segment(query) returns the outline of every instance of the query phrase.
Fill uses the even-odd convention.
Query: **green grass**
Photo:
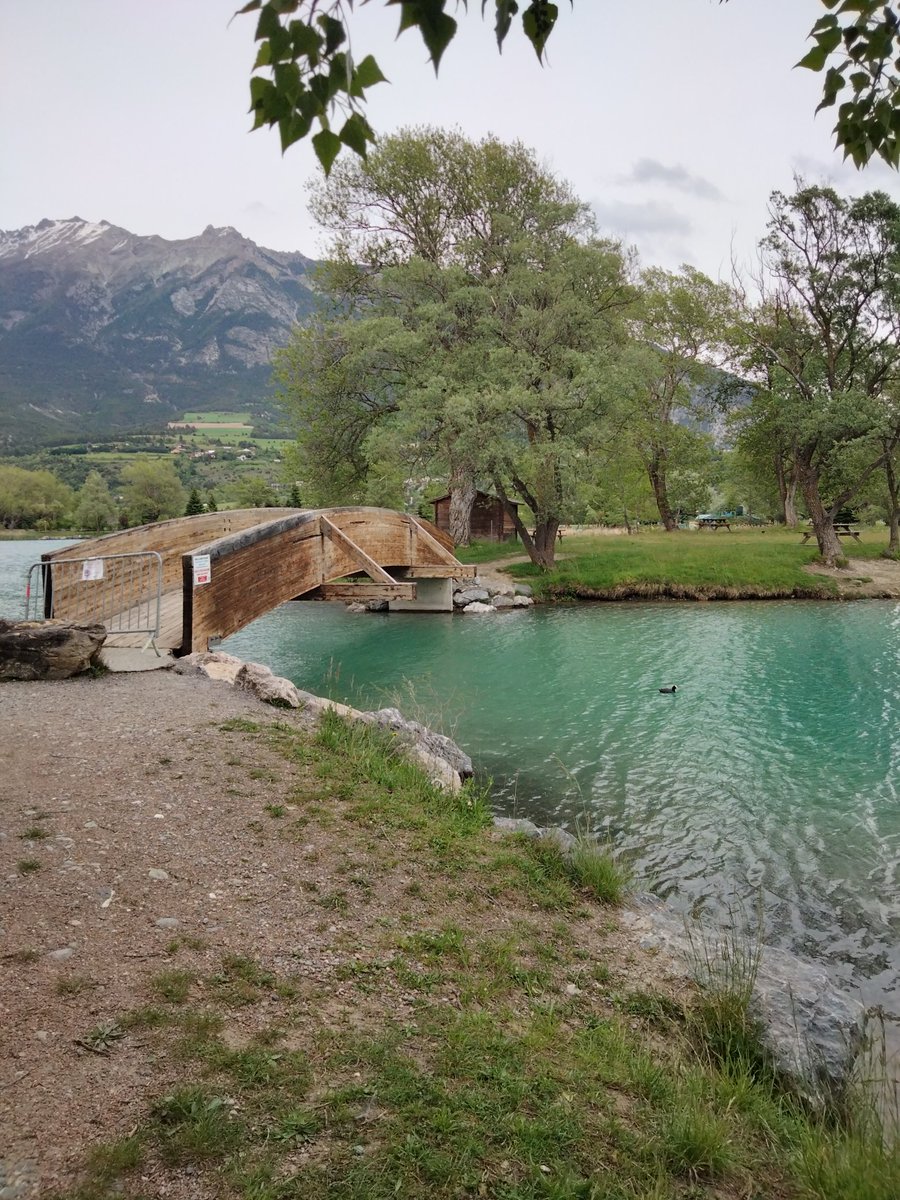
[[[633,875],[628,865],[616,860],[610,848],[587,836],[579,836],[571,852],[569,866],[573,879],[596,900],[602,903],[615,905],[622,904]]]
[[[490,541],[473,541],[466,547],[457,547],[454,552],[457,559],[461,562],[469,564],[478,564],[522,555],[525,551],[520,541],[517,539],[513,541],[499,543]]]
[[[817,559],[816,545],[800,546],[800,533],[767,527],[730,532],[681,531],[671,534],[655,530],[629,536],[573,535],[565,541],[554,571],[542,572],[530,564],[513,564],[507,569],[514,576],[531,582],[537,594],[547,598],[613,598],[712,595],[724,598],[751,595],[779,597],[798,596],[829,598],[837,593],[832,580],[811,576],[801,568]],[[861,543],[847,548],[854,558],[876,558],[883,552],[887,535],[885,530],[864,530]]]
[[[191,987],[195,980],[195,973],[191,971],[182,969],[171,969],[158,973],[150,982],[151,989],[157,998],[173,1004],[182,1004],[187,1000]]]
[[[329,715],[311,736],[289,726],[231,722],[219,727],[251,762],[254,748],[283,755],[292,769],[272,783],[272,796],[290,803],[327,833],[314,864],[320,886],[293,901],[298,929],[318,928],[323,963],[293,976],[288,942],[270,960],[232,951],[197,973],[168,970],[147,980],[135,1008],[87,1034],[97,1052],[144,1053],[150,1089],[126,1139],[90,1151],[79,1187],[62,1193],[70,1200],[110,1200],[113,1195],[141,1196],[141,1166],[151,1167],[154,1184],[241,1200],[455,1200],[466,1195],[512,1200],[892,1200],[900,1193],[900,1167],[861,1108],[815,1114],[779,1082],[757,1045],[745,1002],[754,953],[732,953],[718,970],[713,949],[698,943],[707,986],[684,1003],[631,981],[628,963],[614,963],[623,992],[608,992],[612,973],[597,953],[597,932],[611,917],[594,899],[615,900],[606,872],[616,865],[606,848],[582,838],[569,858],[550,839],[497,838],[486,831],[490,816],[484,796],[469,789],[454,798],[438,792],[400,756],[390,736]],[[265,822],[266,839],[296,839],[289,821]]]

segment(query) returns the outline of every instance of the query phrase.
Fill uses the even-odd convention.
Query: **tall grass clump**
[[[900,1196],[900,1084],[896,1062],[889,1059],[883,1011],[871,1010],[867,1013],[863,1048],[837,1114],[825,1114],[830,1118],[837,1116],[837,1130],[834,1120],[820,1121],[804,1130],[797,1149],[797,1171],[812,1195],[829,1200],[886,1200]]]
[[[590,893],[596,900],[604,904],[617,906],[622,903],[632,881],[632,871],[629,865],[614,858],[611,846],[599,842],[586,833],[579,833],[570,853],[568,865],[573,882],[579,887]]]
[[[774,1083],[775,1072],[771,1057],[763,1042],[761,1022],[751,1012],[751,1002],[758,973],[762,946],[759,936],[761,915],[754,929],[746,922],[735,920],[733,913],[729,931],[723,936],[717,936],[700,925],[686,924],[692,974],[699,989],[699,998],[692,1010],[690,1022],[695,1042],[717,1067],[734,1077],[749,1076],[755,1081]]]

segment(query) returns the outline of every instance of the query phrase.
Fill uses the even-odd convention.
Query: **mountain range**
[[[0,453],[75,436],[83,438],[136,428],[159,428],[185,410],[224,409],[264,410],[271,393],[269,380],[273,352],[287,342],[292,326],[310,313],[316,300],[311,276],[316,264],[304,255],[261,248],[232,228],[207,228],[197,237],[171,241],[158,236],[139,236],[105,221],[91,222],[75,217],[0,233]]]

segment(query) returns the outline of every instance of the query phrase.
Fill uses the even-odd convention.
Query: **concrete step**
[[[100,654],[101,662],[112,672],[138,672],[172,668],[175,660],[171,650],[160,650],[158,654],[151,646],[145,650],[129,647],[103,647]]]

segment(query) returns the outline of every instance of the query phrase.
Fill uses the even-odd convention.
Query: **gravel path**
[[[312,972],[329,969],[333,956],[314,930],[302,884],[329,871],[327,854],[304,854],[304,848],[255,838],[252,824],[267,820],[265,804],[275,788],[281,800],[301,768],[259,745],[247,763],[246,739],[221,729],[231,717],[269,723],[287,715],[224,683],[168,671],[0,687],[0,1197],[42,1196],[66,1179],[83,1147],[135,1123],[156,1067],[134,1045],[107,1056],[89,1048],[90,1032],[147,1000],[148,980],[171,964],[171,942],[180,937],[202,938],[209,961],[251,949],[269,963]]]

